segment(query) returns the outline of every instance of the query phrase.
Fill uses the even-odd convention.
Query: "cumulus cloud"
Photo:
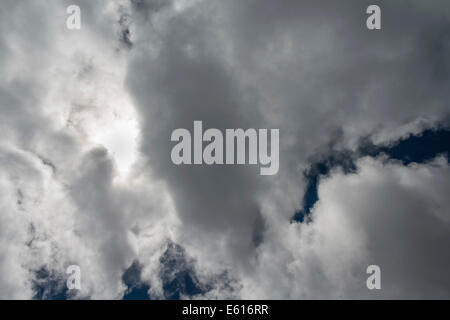
[[[1,17],[2,31],[0,45],[2,49],[0,89],[1,93],[1,151],[2,227],[1,298],[33,298],[36,273],[43,268],[65,280],[65,269],[70,264],[79,264],[82,270],[83,284],[78,297],[101,298],[119,298],[123,295],[122,273],[140,253],[137,247],[140,237],[153,228],[159,228],[158,236],[153,235],[154,245],[165,240],[170,229],[161,227],[171,213],[170,199],[164,195],[164,187],[151,179],[150,174],[132,166],[138,162],[137,146],[139,139],[138,125],[131,100],[123,85],[126,68],[126,49],[120,44],[127,1],[103,2],[77,1],[82,10],[82,29],[75,33],[66,28],[66,7],[73,2],[49,1],[45,5],[21,1],[8,1],[2,7]],[[148,227],[154,216],[161,216],[160,225]]]
[[[432,5],[419,1],[382,1],[382,31],[370,31],[365,28],[367,1],[253,1],[183,0],[49,1],[44,5],[32,2],[6,0],[0,14],[0,168],[0,298],[33,298],[36,273],[44,267],[63,279],[66,266],[77,263],[82,269],[82,289],[71,298],[121,298],[126,290],[122,275],[131,265],[139,265],[140,279],[150,285],[150,296],[165,298],[165,275],[183,274],[181,268],[189,268],[202,290],[194,293],[201,298],[348,298],[448,297],[450,284],[445,272],[449,262],[444,248],[448,240],[448,164],[440,158],[430,163],[407,166],[381,158],[359,160],[356,173],[348,175],[335,170],[319,185],[319,199],[312,211],[310,223],[291,224],[292,215],[300,209],[307,182],[304,173],[316,159],[356,150],[368,139],[375,144],[390,144],[409,135],[449,124],[448,92],[450,7],[446,1],[435,1]],[[175,166],[170,159],[170,133],[177,128],[192,129],[193,121],[202,120],[205,128],[280,128],[280,172],[274,176],[261,176],[255,166]],[[371,293],[365,286],[367,264],[378,264],[382,267],[383,290]],[[82,30],[72,31],[65,28],[66,9],[71,3],[81,6]],[[168,260],[174,269],[166,270]]]
[[[155,172],[167,182],[184,228],[180,231],[179,238],[206,267],[214,270],[226,265],[244,276],[252,273],[258,262],[259,246],[269,240],[272,233],[283,233],[293,212],[298,209],[305,184],[303,173],[311,158],[348,148],[353,150],[368,136],[376,143],[389,143],[408,134],[445,122],[448,116],[447,94],[448,79],[439,74],[448,63],[442,54],[448,51],[448,39],[439,31],[448,27],[448,5],[442,1],[440,5],[426,6],[417,2],[382,3],[385,13],[382,32],[372,33],[365,28],[365,9],[369,3],[358,1],[340,3],[326,1],[319,4],[309,1],[190,1],[180,10],[175,3],[155,11],[149,10],[135,36],[136,45],[130,59],[128,85],[136,100],[136,106],[142,121],[143,142],[141,148]],[[221,128],[280,128],[280,173],[274,177],[260,177],[249,167],[175,167],[169,157],[171,146],[166,139],[175,128],[191,128],[194,120],[202,120],[205,127]]]
[[[312,222],[305,224],[293,224],[286,226],[279,226],[280,232],[273,233],[270,240],[260,248],[258,263],[255,272],[245,280],[247,289],[243,293],[245,297],[284,298],[308,298],[413,299],[448,298],[450,293],[448,283],[449,279],[445,270],[449,267],[450,260],[446,250],[449,240],[448,186],[449,167],[446,159],[440,158],[423,165],[413,164],[406,166],[397,161],[391,161],[381,157],[376,159],[364,158],[357,162],[357,174],[344,174],[339,168],[319,185],[319,199],[312,211]],[[366,270],[369,265],[378,265],[381,269],[381,290],[368,290],[366,286]],[[280,289],[273,292],[275,286]]]

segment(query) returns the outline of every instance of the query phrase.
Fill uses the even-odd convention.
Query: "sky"
[[[450,169],[449,165],[450,129],[450,3],[445,0],[425,1],[307,0],[97,0],[2,0],[0,12],[0,299],[450,299]],[[171,133],[178,128],[192,129],[194,121],[202,120],[204,128],[233,129],[238,128],[279,129],[279,172],[265,177],[253,165],[175,165],[171,159]],[[381,30],[368,30],[366,8],[373,3],[381,8]],[[381,290],[369,290],[366,284],[370,264],[381,269]],[[81,288],[66,288],[67,269],[72,264],[81,269]],[[66,26],[70,4],[81,8],[81,28],[73,31]]]

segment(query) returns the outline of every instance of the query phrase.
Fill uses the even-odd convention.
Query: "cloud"
[[[0,103],[2,139],[0,145],[2,202],[1,267],[2,298],[33,298],[34,285],[41,269],[58,278],[65,279],[65,268],[71,264],[80,264],[82,272],[82,289],[74,297],[103,298],[120,298],[125,288],[122,282],[122,273],[144,249],[137,250],[137,243],[153,229],[161,230],[152,240],[156,246],[169,236],[169,228],[160,227],[170,218],[170,200],[164,193],[164,187],[152,178],[148,172],[139,170],[137,147],[139,136],[138,126],[132,103],[123,85],[126,68],[127,51],[120,43],[121,19],[128,7],[128,1],[105,2],[77,1],[82,9],[82,27],[80,31],[69,31],[65,26],[67,6],[73,2],[49,1],[44,4],[15,1],[7,1],[3,6],[1,16],[2,32],[0,38],[2,56],[0,62]],[[152,224],[153,218],[159,216],[161,224]]]
[[[338,170],[319,185],[319,199],[312,212],[313,223],[299,227],[299,241],[288,241],[299,249],[292,248],[294,257],[288,264],[288,269],[294,274],[304,276],[295,282],[293,294],[316,298],[324,295],[335,298],[375,298],[440,299],[449,297],[449,277],[445,270],[449,267],[450,257],[447,253],[446,246],[449,241],[450,219],[447,208],[449,204],[447,195],[448,187],[449,167],[446,159],[438,158],[432,162],[423,165],[413,164],[404,167],[400,162],[377,159],[363,158],[357,162],[358,174],[346,174]],[[380,266],[382,277],[382,290],[367,291],[365,280],[369,276],[365,273],[367,266],[373,264]],[[310,295],[315,291],[303,282],[314,278],[322,284],[309,284],[313,288],[328,286],[328,293],[320,292]]]
[[[142,126],[141,150],[148,160],[148,167],[167,183],[183,227],[177,237],[207,271],[231,268],[235,277],[244,278],[254,273],[260,262],[259,255],[267,255],[274,271],[295,253],[289,251],[280,260],[260,248],[274,246],[272,236],[285,234],[289,220],[298,209],[306,184],[303,174],[311,159],[346,149],[355,150],[366,137],[378,144],[388,144],[410,134],[448,122],[448,80],[440,70],[446,69],[447,37],[440,31],[449,28],[449,5],[443,2],[429,7],[419,2],[383,2],[383,28],[381,32],[370,32],[365,27],[365,9],[369,3],[358,1],[341,2],[283,1],[188,1],[189,5],[180,10],[175,4],[157,11],[147,11],[147,19],[136,26],[135,43],[130,59],[127,83],[134,98]],[[170,160],[170,133],[177,128],[191,128],[194,120],[202,120],[205,128],[280,128],[280,173],[274,177],[259,178],[250,166],[228,167],[174,166]],[[275,277],[271,287],[280,287],[280,292],[272,293],[275,297],[327,296],[328,289],[315,282],[313,273],[310,279],[316,286],[307,286],[311,293],[283,292],[292,280]]]
[[[448,242],[448,165],[440,160],[428,164],[406,166],[380,158],[359,160],[357,173],[348,175],[335,171],[319,185],[319,201],[312,210],[313,221],[308,224],[290,224],[293,213],[299,210],[307,184],[304,173],[316,159],[358,150],[362,141],[389,145],[409,135],[449,124],[448,92],[450,7],[446,1],[434,1],[433,6],[419,1],[382,2],[382,31],[371,32],[365,28],[367,2],[259,1],[176,0],[170,1],[49,1],[43,4],[6,0],[0,14],[0,163],[0,298],[33,298],[39,270],[46,270],[53,278],[62,279],[68,264],[79,264],[82,271],[82,289],[73,298],[121,298],[127,289],[122,276],[133,264],[139,265],[141,281],[145,282],[151,297],[163,298],[167,295],[165,273],[164,257],[171,245],[182,253],[194,280],[205,290],[197,291],[196,298],[448,297],[447,257],[443,244]],[[177,128],[191,129],[194,120],[202,120],[205,128],[280,128],[280,172],[275,176],[261,176],[255,166],[174,166],[170,160],[170,133]],[[365,266],[373,263],[382,266],[382,292],[368,292],[365,286]],[[72,32],[65,27],[67,5],[79,4],[82,14],[82,30]],[[169,271],[182,275],[182,265]]]

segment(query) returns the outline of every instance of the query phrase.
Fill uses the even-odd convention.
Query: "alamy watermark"
[[[366,13],[371,15],[367,18],[366,23],[366,25],[369,30],[380,30],[381,28],[381,10],[379,6],[377,5],[371,5],[366,9]]]
[[[71,265],[66,269],[66,273],[69,274],[68,279],[67,277],[66,285],[69,290],[80,290],[81,288],[81,268],[77,265]]]
[[[215,165],[252,164],[260,164],[260,175],[274,175],[278,173],[279,167],[279,129],[270,129],[270,155],[268,141],[269,129],[263,129],[256,130],[251,128],[244,131],[244,129],[225,129],[225,142],[224,135],[219,129],[211,128],[203,132],[203,126],[202,121],[194,121],[193,138],[189,130],[182,128],[175,129],[171,135],[171,141],[178,142],[172,149],[171,154],[172,162],[177,165],[183,164],[188,165],[194,164],[197,165],[205,164],[210,165],[217,164]],[[207,143],[203,149],[203,142]]]
[[[80,30],[81,28],[81,8],[77,5],[71,5],[67,7],[66,12],[69,15],[66,20],[66,27],[70,30]]]
[[[66,12],[69,15],[66,20],[66,27],[70,30],[81,30],[81,10],[80,6],[76,5],[71,5],[67,7]],[[381,30],[381,8],[377,5],[369,5],[366,10],[366,13],[371,15],[366,19],[366,25],[369,30]]]
[[[366,283],[366,285],[369,290],[377,289],[381,289],[381,270],[379,266],[377,265],[369,265],[367,268],[366,273],[371,275],[367,278]]]

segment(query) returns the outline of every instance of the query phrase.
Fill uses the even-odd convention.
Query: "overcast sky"
[[[195,298],[294,299],[323,298],[450,298],[450,170],[447,155],[434,154],[432,159],[407,165],[386,155],[365,156],[358,153],[364,142],[386,147],[427,130],[440,130],[450,125],[450,3],[446,0],[423,1],[175,0],[55,0],[43,1],[1,0],[0,11],[0,299],[30,299],[36,296],[37,271],[46,269],[64,284],[68,265],[77,264],[82,270],[81,290],[71,293],[70,298],[121,299],[126,291],[123,274],[136,261],[142,268],[140,281],[148,285],[151,297],[164,298],[163,256],[170,243],[179,245],[199,283],[208,284]],[[256,166],[177,166],[172,163],[170,135],[175,128],[193,129],[193,120],[202,120],[204,128],[280,128],[280,167],[277,175],[261,176]],[[308,181],[306,173],[316,161],[348,153],[356,169],[351,174],[337,165],[318,183],[318,198],[306,223],[291,222],[295,213],[301,210]],[[368,30],[366,9],[371,3],[381,6],[382,30]],[[366,269],[370,264],[381,267],[382,290],[368,290]],[[66,8],[73,3],[81,8],[81,30],[68,30]],[[172,268],[186,268],[184,262]]]

